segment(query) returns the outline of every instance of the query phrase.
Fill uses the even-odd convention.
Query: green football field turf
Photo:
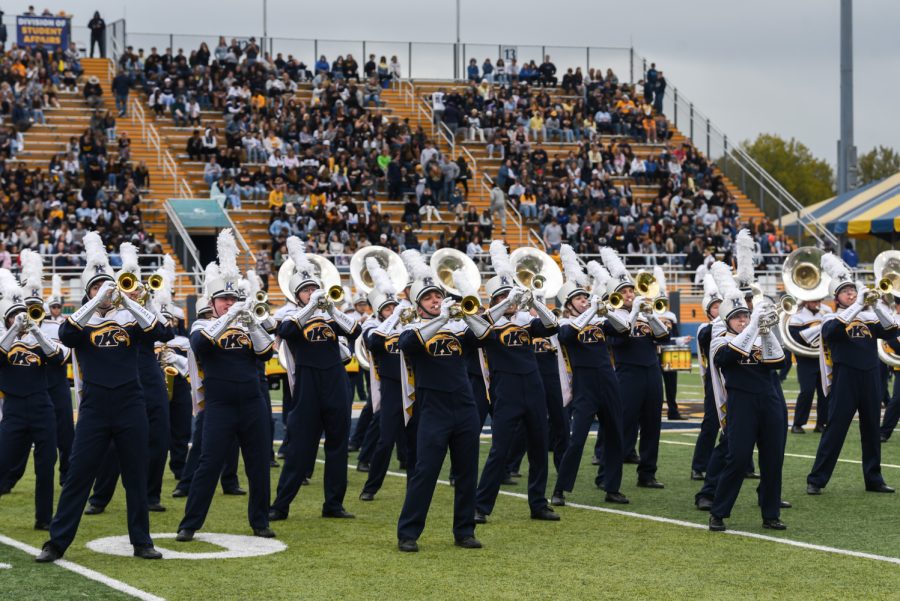
[[[663,433],[658,478],[666,484],[666,490],[637,489],[634,466],[626,466],[623,491],[633,502],[626,507],[607,505],[593,485],[595,469],[589,464],[590,440],[574,492],[567,496],[571,506],[558,509],[563,521],[552,523],[530,521],[525,499],[525,477],[515,486],[505,486],[489,523],[476,529],[485,549],[468,551],[454,548],[451,530],[453,488],[439,483],[419,554],[400,554],[396,549],[396,522],[403,500],[404,478],[390,475],[373,504],[356,500],[366,476],[351,469],[346,504],[357,520],[328,520],[320,518],[322,465],[317,466],[311,486],[302,488],[288,521],[272,524],[287,550],[271,555],[244,559],[144,561],[95,553],[84,546],[95,538],[125,534],[124,491],[119,490],[106,514],[86,517],[65,559],[167,600],[201,600],[385,598],[418,599],[600,599],[897,599],[900,585],[900,536],[896,528],[900,497],[863,492],[858,435],[853,428],[832,481],[820,498],[805,495],[805,481],[820,435],[789,435],[784,468],[784,497],[796,505],[782,513],[789,530],[777,533],[763,529],[754,494],[756,481],[747,480],[728,526],[732,533],[711,533],[704,529],[708,514],[695,510],[692,503],[699,484],[688,479],[695,433],[672,431]],[[0,543],[0,562],[12,565],[0,570],[0,600],[127,599],[122,593],[56,566],[36,566],[26,554]],[[29,473],[10,495],[0,498],[0,534],[36,547],[45,540],[45,533],[33,532],[33,477]],[[251,534],[246,521],[246,498],[216,495],[204,532]],[[175,533],[185,500],[167,498],[175,483],[167,471],[165,484],[167,513],[150,515],[153,533]],[[900,484],[900,439],[883,445],[884,474],[888,484]],[[769,541],[760,536],[876,555],[883,559],[856,557]],[[180,551],[208,552],[212,546],[184,544],[158,539],[157,546]],[[490,441],[483,441],[481,459],[486,459]],[[672,519],[671,523],[649,520],[646,516]],[[279,475],[272,470],[273,491]],[[548,493],[556,475],[552,467]]]

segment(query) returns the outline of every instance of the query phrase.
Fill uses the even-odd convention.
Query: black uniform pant
[[[287,431],[287,425],[290,412],[294,406],[294,396],[290,386],[288,376],[285,374],[280,377],[282,396],[282,413],[283,435],[281,447],[279,449],[279,454],[284,455],[289,442],[289,435]]]
[[[706,473],[716,442],[716,435],[719,429],[719,419],[711,383],[708,379],[712,376],[707,373],[704,379],[704,413],[695,447],[691,466],[693,471]]]
[[[529,462],[528,485],[528,499],[531,512],[535,513],[548,504],[546,499],[548,428],[548,418],[543,384],[538,373],[518,374],[495,371],[492,375],[491,389],[495,405],[492,420],[492,445],[482,473],[476,495],[476,510],[488,516],[492,511],[507,467],[510,450],[515,442],[517,429],[521,425],[528,440],[526,445]]]
[[[889,439],[900,418],[900,376],[895,372],[894,378],[893,393],[890,401],[884,413],[880,432],[882,437]]]
[[[665,399],[667,407],[667,415],[670,420],[680,415],[677,403],[677,389],[678,371],[662,371],[662,375],[664,387]]]
[[[558,373],[541,373],[549,421],[548,444],[548,450],[553,453],[554,466],[557,472],[569,442],[569,418],[563,405],[562,393]],[[527,436],[523,428],[517,427],[516,439],[508,457],[507,473],[517,473],[522,460],[527,450]]]
[[[624,449],[629,450],[635,449],[640,431],[638,475],[639,481],[654,479],[656,474],[661,428],[662,380],[659,365],[646,366],[626,364],[619,364],[616,369],[623,403],[623,415]]]
[[[573,389],[571,431],[568,445],[558,470],[558,476],[554,491],[573,491],[586,440],[595,416],[599,416],[603,439],[603,453],[604,461],[602,486],[607,493],[619,492],[621,484],[623,461],[622,405],[616,374],[590,368],[573,367]]]
[[[346,372],[341,364],[327,369],[320,369],[304,366],[299,367],[296,381],[298,397],[288,422],[288,430],[291,434],[292,443],[287,452],[272,509],[288,514],[290,505],[315,462],[322,432],[325,432],[324,511],[338,511],[342,509],[347,486],[348,439],[350,427],[352,402],[350,398]]]
[[[828,408],[827,399],[821,387],[820,369],[818,359],[797,357],[797,374],[800,390],[796,400],[795,411],[793,422],[793,426],[802,426],[807,423],[811,409],[814,395],[817,399],[817,417],[816,422],[819,427],[827,423],[828,415]]]
[[[266,405],[260,394],[258,380],[234,383],[207,377],[204,381],[205,392],[204,429],[200,459],[190,487],[185,510],[179,529],[198,530],[203,526],[232,441],[237,438],[243,457],[249,485],[248,508],[248,520],[251,527],[258,530],[269,526],[268,511],[270,492],[269,423],[270,415],[266,411]]]
[[[859,370],[837,362],[833,369],[832,387],[830,396],[829,423],[820,440],[813,468],[807,478],[807,483],[820,487],[826,486],[834,470],[854,415],[858,412],[862,452],[862,464],[865,486],[877,486],[884,483],[881,471],[881,457],[879,423],[882,391],[878,368],[867,370]]]
[[[371,401],[367,401],[364,406],[359,415],[352,435],[350,439],[350,444],[358,449],[361,449],[366,435],[374,420],[374,413]],[[351,383],[350,397],[352,402],[354,391]]]
[[[48,525],[52,517],[54,485],[54,469],[57,457],[56,417],[53,405],[46,391],[30,395],[24,396],[16,396],[7,393],[3,402],[3,418],[0,422],[0,474],[4,474],[15,468],[23,456],[26,460],[32,443],[34,441],[35,475],[35,521]]]
[[[194,421],[191,446],[182,472],[182,476],[176,488],[185,493],[189,491],[200,459],[203,442],[203,434],[205,418],[205,411],[200,411]],[[224,492],[239,488],[239,481],[237,473],[240,450],[236,436],[226,449],[221,476],[221,484]]]
[[[759,501],[763,519],[777,519],[780,515],[781,492],[785,437],[787,423],[782,401],[777,395],[750,393],[729,388],[726,419],[728,427],[728,448],[724,467],[718,479],[711,514],[721,518],[729,517],[742,485],[748,463],[752,459],[754,446],[758,444],[761,480],[759,491]]]
[[[407,486],[407,493],[398,523],[398,540],[417,540],[422,533],[442,465],[449,449],[451,461],[455,474],[453,531],[456,541],[474,535],[475,524],[474,519],[480,431],[478,410],[472,397],[470,387],[453,392],[448,392],[417,388],[414,410],[420,413],[417,440],[417,457],[415,470]]]
[[[157,386],[152,383],[142,382],[143,392],[149,429],[148,462],[147,475],[148,479],[147,492],[149,504],[158,504],[161,499],[161,489],[169,443],[168,438],[170,423],[168,394],[164,386]],[[114,494],[120,474],[120,464],[112,444],[98,472],[93,492],[88,502],[92,505],[104,508],[108,505]]]
[[[184,377],[176,376],[173,383],[173,392],[170,407],[169,462],[169,467],[176,480],[180,480],[187,460],[189,450],[188,445],[191,440],[192,414],[193,409],[189,383]]]
[[[394,447],[401,439],[405,439],[407,474],[407,485],[415,468],[416,454],[416,431],[418,420],[416,412],[407,424],[404,415],[401,385],[399,381],[383,377],[380,381],[381,391],[381,406],[376,418],[380,423],[378,440],[373,453],[367,480],[363,488],[363,492],[373,494],[380,490],[389,467],[392,452]]]
[[[258,366],[259,370],[259,383],[260,393],[266,404],[268,419],[267,418],[269,447],[270,451],[269,455],[270,461],[274,461],[275,457],[274,445],[275,421],[272,409],[271,395],[269,390],[268,379],[265,373],[265,363],[261,361]]]
[[[59,463],[60,485],[63,484],[68,470],[69,460],[74,434],[74,426],[71,391],[67,381],[64,379],[47,389],[54,410],[56,425],[56,445]],[[9,492],[23,476],[26,469],[32,440],[21,451],[18,460],[10,459],[9,465],[13,466],[4,472],[0,472],[0,492]]]
[[[134,381],[118,388],[107,388],[88,382],[84,383],[67,479],[61,491],[56,514],[50,525],[51,543],[63,553],[71,544],[76,534],[93,482],[112,441],[122,469],[122,478],[126,493],[127,519],[130,543],[137,546],[151,546],[147,497],[147,464],[148,430],[147,413],[138,382]]]

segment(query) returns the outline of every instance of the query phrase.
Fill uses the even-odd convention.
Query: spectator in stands
[[[95,76],[91,76],[88,81],[83,90],[83,97],[90,108],[99,108],[103,102],[102,97],[103,93],[99,79]]]
[[[112,82],[112,89],[115,99],[115,104],[119,117],[125,117],[127,112],[127,103],[131,85],[131,81],[125,73],[123,69],[119,68]]]
[[[211,155],[208,162],[204,167],[204,180],[208,185],[212,186],[213,182],[217,182],[221,179],[223,172],[221,165],[219,165],[215,156]]]
[[[549,55],[544,57],[544,61],[540,67],[540,83],[546,87],[556,87],[557,83],[556,72],[557,71],[556,66],[552,63]]]
[[[506,235],[506,198],[502,189],[495,183],[490,192],[490,206],[489,210],[494,223],[499,219],[502,229],[502,233]]]
[[[99,11],[95,11],[93,16],[88,25],[90,32],[90,57],[94,58],[95,44],[99,50],[99,54],[101,58],[106,58],[106,44],[105,40],[106,26],[105,22],[100,15]]]

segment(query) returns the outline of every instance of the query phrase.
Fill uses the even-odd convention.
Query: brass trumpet
[[[177,368],[166,360],[166,356],[171,350],[168,346],[164,345],[159,347],[157,357],[162,370],[166,376],[172,378],[178,375],[178,371]]]
[[[26,314],[28,319],[38,325],[45,317],[45,312],[41,303],[35,303],[28,306],[26,310]]]
[[[400,322],[405,325],[411,323],[416,320],[418,316],[416,310],[411,307],[406,307],[401,311],[400,316]]]
[[[267,303],[268,299],[268,294],[262,290],[258,290],[255,294],[255,299],[257,303]]]
[[[134,292],[140,285],[140,281],[135,274],[128,272],[124,272],[119,275],[117,279],[117,288],[124,294],[128,294]]]
[[[150,275],[147,281],[146,288],[150,291],[155,292],[162,289],[164,282],[162,275],[155,273]]]
[[[635,289],[638,295],[649,298],[654,298],[658,296],[660,291],[658,282],[653,274],[648,271],[642,270],[637,273],[635,280]]]
[[[327,310],[330,305],[339,303],[344,300],[344,291],[341,285],[333,285],[326,290],[326,295],[319,300],[318,307],[323,310]]]
[[[481,304],[478,298],[474,296],[464,296],[460,303],[455,304],[450,307],[450,317],[453,319],[457,319],[468,316],[475,315],[481,307]]]

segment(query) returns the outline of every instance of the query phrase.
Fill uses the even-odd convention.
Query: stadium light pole
[[[842,194],[856,187],[857,169],[856,148],[854,144],[853,93],[852,20],[852,0],[841,0],[840,13],[840,138],[838,142],[838,193]]]
[[[460,57],[461,47],[460,30],[461,0],[456,0],[456,41],[454,57],[454,76],[456,79],[460,79]]]

